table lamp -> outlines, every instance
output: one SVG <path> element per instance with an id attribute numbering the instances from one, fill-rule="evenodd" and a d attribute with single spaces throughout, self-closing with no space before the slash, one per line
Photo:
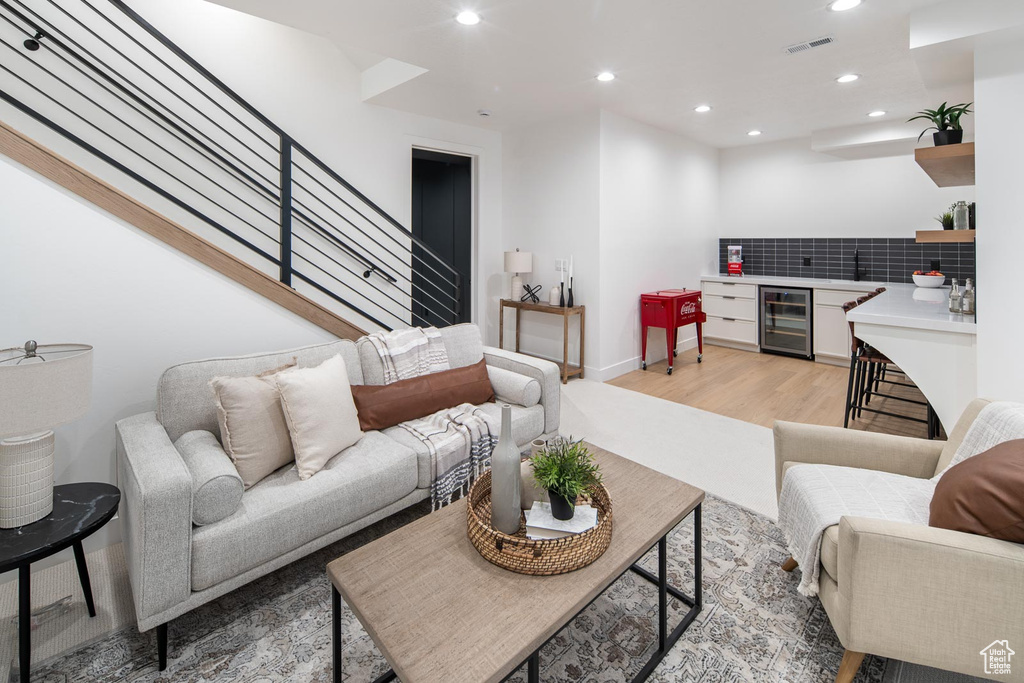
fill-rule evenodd
<path id="1" fill-rule="evenodd" d="M 531 252 L 522 252 L 517 249 L 514 251 L 508 251 L 504 253 L 504 272 L 514 274 L 511 280 L 510 293 L 509 298 L 514 301 L 521 299 L 523 292 L 523 284 L 520 274 L 526 273 L 527 274 L 532 273 L 533 257 Z"/>
<path id="2" fill-rule="evenodd" d="M 82 417 L 87 411 L 90 403 L 92 368 L 92 346 L 76 344 L 39 345 L 30 340 L 23 348 L 0 350 L 0 479 L 0 528 L 9 529 L 32 523 L 48 515 L 53 509 L 54 434 L 52 428 Z"/>

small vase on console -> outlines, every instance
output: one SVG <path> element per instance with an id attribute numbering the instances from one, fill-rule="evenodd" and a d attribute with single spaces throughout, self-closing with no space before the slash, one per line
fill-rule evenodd
<path id="1" fill-rule="evenodd" d="M 502 407 L 502 420 L 499 440 L 491 455 L 491 524 L 493 528 L 510 535 L 518 532 L 521 520 L 521 479 L 520 452 L 511 434 L 511 406 L 505 403 Z"/>

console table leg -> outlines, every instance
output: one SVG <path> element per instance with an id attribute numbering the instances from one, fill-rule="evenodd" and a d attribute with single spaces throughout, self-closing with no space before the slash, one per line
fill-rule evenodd
<path id="1" fill-rule="evenodd" d="M 540 678 L 539 673 L 539 650 L 528 659 L 528 683 L 539 683 Z"/>
<path id="2" fill-rule="evenodd" d="M 95 617 L 96 614 L 88 569 L 82 545 L 80 541 L 73 544 L 74 555 L 78 573 L 83 592 L 90 617 Z"/>
<path id="3" fill-rule="evenodd" d="M 700 610 L 703 604 L 702 593 L 702 502 L 696 506 L 694 513 L 694 573 L 695 577 L 694 596 L 694 607 Z"/>
<path id="4" fill-rule="evenodd" d="M 31 651 L 31 604 L 30 581 L 30 565 L 26 564 L 19 567 L 19 655 L 20 681 L 27 683 L 30 679 Z"/>
<path id="5" fill-rule="evenodd" d="M 332 639 L 333 679 L 334 683 L 341 683 L 342 677 L 341 618 L 340 620 L 341 602 L 341 597 L 339 591 L 332 585 Z"/>

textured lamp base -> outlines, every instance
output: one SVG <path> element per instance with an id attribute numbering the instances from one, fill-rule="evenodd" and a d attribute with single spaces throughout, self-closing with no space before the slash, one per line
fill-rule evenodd
<path id="1" fill-rule="evenodd" d="M 48 515 L 53 510 L 53 476 L 54 432 L 48 432 L 22 439 L 0 441 L 0 528 L 7 529 L 23 526 L 39 520 Z"/>

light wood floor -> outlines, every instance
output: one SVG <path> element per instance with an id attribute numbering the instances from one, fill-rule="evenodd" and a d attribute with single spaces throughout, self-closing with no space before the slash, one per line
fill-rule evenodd
<path id="1" fill-rule="evenodd" d="M 698 364 L 696 348 L 676 357 L 672 376 L 666 375 L 667 361 L 651 364 L 646 371 L 637 370 L 611 380 L 610 384 L 770 428 L 776 420 L 835 426 L 842 426 L 848 379 L 848 368 L 781 356 L 743 351 L 705 344 L 703 363 Z M 928 430 L 924 424 L 864 412 L 862 418 L 851 422 L 851 428 L 925 438 Z M 923 418 L 926 410 L 921 406 L 875 397 L 870 407 Z M 920 391 L 882 385 L 881 392 L 922 400 Z"/>

